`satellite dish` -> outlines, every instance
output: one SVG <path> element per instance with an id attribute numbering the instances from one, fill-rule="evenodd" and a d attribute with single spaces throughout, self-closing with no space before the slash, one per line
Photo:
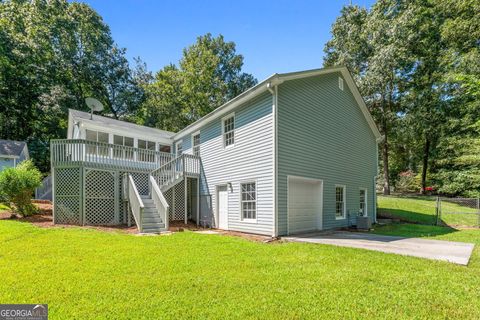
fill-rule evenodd
<path id="1" fill-rule="evenodd" d="M 89 97 L 85 99 L 85 102 L 87 105 L 91 110 L 91 120 L 93 117 L 93 111 L 102 111 L 104 108 L 103 104 L 95 98 Z"/>

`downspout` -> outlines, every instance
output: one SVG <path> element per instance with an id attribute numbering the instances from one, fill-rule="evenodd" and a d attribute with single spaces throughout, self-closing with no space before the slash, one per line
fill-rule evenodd
<path id="1" fill-rule="evenodd" d="M 273 131 L 272 129 L 273 139 L 273 152 L 272 156 L 273 160 L 273 174 L 272 178 L 273 190 L 273 224 L 272 237 L 278 237 L 278 216 L 277 193 L 277 139 L 277 122 L 278 100 L 278 85 L 274 85 L 274 87 L 271 83 L 267 83 L 267 88 L 272 95 L 272 122 Z"/>

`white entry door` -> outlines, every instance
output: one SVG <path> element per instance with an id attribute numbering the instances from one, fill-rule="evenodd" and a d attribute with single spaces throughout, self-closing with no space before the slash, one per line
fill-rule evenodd
<path id="1" fill-rule="evenodd" d="M 288 176 L 288 233 L 291 234 L 320 230 L 322 229 L 322 204 L 323 192 L 322 187 L 323 185 L 321 180 L 298 177 Z"/>
<path id="2" fill-rule="evenodd" d="M 218 223 L 218 228 L 221 229 L 227 230 L 228 228 L 228 191 L 227 186 L 219 186 L 217 190 L 217 201 Z"/>

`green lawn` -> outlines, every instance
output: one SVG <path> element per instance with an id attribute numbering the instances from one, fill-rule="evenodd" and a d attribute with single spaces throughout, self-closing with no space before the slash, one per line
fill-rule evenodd
<path id="1" fill-rule="evenodd" d="M 385 196 L 378 196 L 378 214 L 381 216 L 393 217 L 402 219 L 403 221 L 426 224 L 435 224 L 436 219 L 435 212 L 436 203 L 435 198 L 426 196 L 422 197 L 407 197 Z M 446 214 L 446 213 L 441 216 L 442 223 L 451 226 L 479 226 L 479 220 L 478 215 L 472 214 Z M 443 201 L 442 204 L 443 212 L 468 212 L 473 213 L 477 211 L 474 209 Z"/>
<path id="2" fill-rule="evenodd" d="M 0 303 L 48 303 L 51 319 L 92 318 L 126 319 L 193 318 L 242 319 L 248 318 L 275 319 L 340 319 L 371 318 L 394 319 L 441 319 L 480 318 L 480 305 L 477 301 L 480 285 L 480 256 L 477 248 L 468 267 L 442 262 L 362 250 L 323 245 L 292 243 L 263 244 L 226 236 L 197 234 L 190 232 L 177 233 L 169 236 L 143 237 L 120 233 L 110 233 L 79 228 L 55 229 L 39 228 L 27 223 L 5 220 L 0 222 Z M 460 231 L 437 227 L 419 233 L 435 232 L 441 234 L 434 237 L 480 242 L 480 231 Z M 386 233 L 395 233 L 394 226 L 376 231 Z M 416 228 L 425 226 L 412 226 L 409 232 L 419 232 Z"/>

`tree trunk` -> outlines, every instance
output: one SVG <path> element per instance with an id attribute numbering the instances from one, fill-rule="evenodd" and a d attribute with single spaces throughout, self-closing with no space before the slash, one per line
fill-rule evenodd
<path id="1" fill-rule="evenodd" d="M 385 104 L 385 100 L 383 98 L 382 105 L 382 109 L 383 113 L 382 118 L 382 123 L 381 127 L 384 138 L 382 145 L 382 152 L 383 172 L 384 178 L 383 195 L 390 195 L 390 191 L 389 170 L 389 157 L 388 152 L 389 154 L 388 132 L 387 119 Z"/>
<path id="2" fill-rule="evenodd" d="M 384 140 L 382 144 L 382 150 L 383 170 L 384 179 L 383 194 L 386 195 L 390 195 L 390 191 L 389 172 L 389 157 L 388 155 L 389 147 L 386 133 L 385 132 L 384 139 Z"/>
<path id="3" fill-rule="evenodd" d="M 423 154 L 423 162 L 421 180 L 421 193 L 424 194 L 426 193 L 426 180 L 428 165 L 429 154 L 430 148 L 430 139 L 427 137 L 425 137 L 425 142 Z"/>

